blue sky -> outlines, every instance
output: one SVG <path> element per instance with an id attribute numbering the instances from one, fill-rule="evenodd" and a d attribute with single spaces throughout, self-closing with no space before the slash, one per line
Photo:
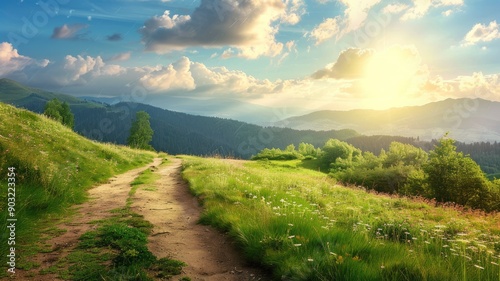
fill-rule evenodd
<path id="1" fill-rule="evenodd" d="M 31 86 L 77 95 L 112 96 L 135 95 L 139 92 L 144 96 L 172 96 L 198 98 L 229 98 L 266 106 L 301 107 L 308 110 L 370 108 L 378 109 L 425 103 L 448 98 L 477 97 L 500 101 L 500 13 L 500 2 L 488 0 L 419 0 L 397 1 L 375 0 L 202 0 L 141 0 L 135 1 L 55 0 L 25 1 L 3 1 L 0 6 L 0 76 L 14 79 Z"/>

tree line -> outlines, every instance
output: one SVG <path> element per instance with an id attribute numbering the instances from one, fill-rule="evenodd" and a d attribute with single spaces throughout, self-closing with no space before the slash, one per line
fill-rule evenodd
<path id="1" fill-rule="evenodd" d="M 323 171 L 328 171 L 329 175 L 344 183 L 358 185 L 381 192 L 409 196 L 421 196 L 444 203 L 454 203 L 471 208 L 489 211 L 500 211 L 500 179 L 489 180 L 476 162 L 468 155 L 458 151 L 455 140 L 445 136 L 435 143 L 434 148 L 428 152 L 421 148 L 408 144 L 392 141 L 387 150 L 383 149 L 376 155 L 369 151 L 364 151 L 346 142 L 335 139 L 330 139 L 320 148 L 316 148 L 310 144 L 301 143 L 297 149 L 292 144 L 283 150 L 279 149 L 265 149 L 251 159 L 287 160 L 294 159 L 315 160 L 319 169 Z"/>

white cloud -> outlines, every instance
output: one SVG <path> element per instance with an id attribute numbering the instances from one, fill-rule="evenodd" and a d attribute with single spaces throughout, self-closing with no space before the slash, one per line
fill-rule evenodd
<path id="1" fill-rule="evenodd" d="M 303 0 L 253 0 L 245 1 L 223 0 L 202 0 L 200 4 L 191 15 L 170 15 L 170 11 L 166 11 L 162 16 L 156 16 L 148 20 L 140 30 L 142 38 L 147 50 L 161 53 L 165 53 L 194 46 L 213 47 L 229 46 L 238 50 L 235 56 L 253 59 L 263 56 L 273 57 L 279 55 L 283 48 L 283 43 L 276 41 L 275 36 L 279 30 L 280 24 L 297 24 L 305 12 Z"/>
<path id="2" fill-rule="evenodd" d="M 386 101 L 390 102 L 398 99 L 407 104 L 417 99 L 431 100 L 436 98 L 457 97 L 480 97 L 500 101 L 500 74 L 485 75 L 481 73 L 445 80 L 440 77 L 432 77 L 414 47 L 396 46 L 383 50 L 348 49 L 341 53 L 336 61 L 314 74 L 314 78 L 279 80 L 259 79 L 239 70 L 232 70 L 225 67 L 209 67 L 202 63 L 193 61 L 186 57 L 165 65 L 134 67 L 122 67 L 105 61 L 100 57 L 66 55 L 59 61 L 47 62 L 39 62 L 21 55 L 8 43 L 0 43 L 0 61 L 2 76 L 15 79 L 30 86 L 72 94 L 83 95 L 97 95 L 101 93 L 110 96 L 132 95 L 136 86 L 142 87 L 146 95 L 169 95 L 195 97 L 229 97 L 248 101 L 263 105 L 306 108 L 311 110 L 329 107 L 349 109 L 347 108 L 373 107 L 383 94 Z M 283 59 L 296 50 L 295 42 L 291 41 L 284 44 L 285 53 L 278 58 Z"/>
<path id="3" fill-rule="evenodd" d="M 0 43 L 0 76 L 10 73 L 22 70 L 27 66 L 35 62 L 31 58 L 19 55 L 17 50 L 13 48 L 12 44 L 5 42 Z"/>
<path id="4" fill-rule="evenodd" d="M 338 23 L 338 18 L 328 18 L 318 25 L 310 32 L 309 37 L 314 39 L 315 41 L 315 45 L 318 45 L 327 40 L 337 35 L 340 30 Z"/>
<path id="5" fill-rule="evenodd" d="M 452 9 L 444 11 L 442 13 L 443 16 L 447 17 L 451 15 L 454 11 L 455 10 L 450 10 Z"/>
<path id="6" fill-rule="evenodd" d="M 479 42 L 489 42 L 496 39 L 500 38 L 499 26 L 496 21 L 492 21 L 488 25 L 484 25 L 480 23 L 476 24 L 465 36 L 463 40 L 463 46 L 467 46 L 474 45 Z"/>
<path id="7" fill-rule="evenodd" d="M 401 20 L 405 21 L 406 20 L 411 20 L 421 18 L 426 15 L 431 8 L 446 7 L 452 7 L 456 9 L 464 5 L 463 0 L 413 0 L 413 6 L 408 8 L 404 14 L 402 15 Z M 453 12 L 452 8 L 442 14 L 446 16 Z"/>
<path id="8" fill-rule="evenodd" d="M 147 74 L 143 76 L 140 80 L 148 89 L 159 90 L 176 90 L 181 89 L 188 90 L 192 90 L 196 88 L 196 85 L 190 71 L 191 63 L 187 57 L 183 57 L 175 63 L 161 68 L 157 70 Z"/>
<path id="9" fill-rule="evenodd" d="M 500 101 L 500 74 L 484 74 L 481 72 L 476 72 L 470 75 L 463 75 L 452 79 L 444 80 L 443 78 L 439 77 L 433 80 L 429 80 L 424 90 L 429 91 L 429 92 L 442 98 L 481 98 L 496 101 Z"/>
<path id="10" fill-rule="evenodd" d="M 358 29 L 362 27 L 368 16 L 368 14 L 372 7 L 381 2 L 381 0 L 340 0 L 340 2 L 344 4 L 347 8 L 344 12 L 343 27 L 340 36 L 344 35 L 350 32 Z"/>

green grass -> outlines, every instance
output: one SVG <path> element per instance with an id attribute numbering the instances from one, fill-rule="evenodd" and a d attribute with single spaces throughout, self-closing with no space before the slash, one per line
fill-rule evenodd
<path id="1" fill-rule="evenodd" d="M 339 186 L 325 174 L 301 168 L 299 162 L 277 163 L 270 161 L 246 163 L 244 167 L 232 166 L 219 160 L 186 157 L 183 166 L 183 176 L 189 181 L 192 192 L 201 198 L 205 210 L 201 218 L 202 223 L 209 224 L 227 232 L 234 237 L 249 260 L 268 269 L 277 280 L 362 280 L 500 280 L 500 214 L 485 214 L 477 212 L 467 212 L 450 206 L 434 207 L 434 203 L 418 199 L 399 198 L 367 192 L 361 189 Z"/>
<path id="2" fill-rule="evenodd" d="M 134 150 L 124 147 L 90 141 L 58 123 L 36 114 L 0 103 L 0 162 L 0 184 L 6 187 L 8 168 L 14 166 L 16 174 L 16 202 L 15 215 L 17 219 L 16 228 L 16 240 L 17 268 L 29 268 L 38 266 L 30 262 L 30 256 L 38 252 L 46 250 L 47 245 L 40 245 L 41 233 L 46 233 L 46 229 L 53 229 L 55 223 L 70 216 L 68 209 L 70 205 L 82 203 L 87 199 L 87 190 L 98 183 L 102 183 L 112 176 L 130 169 L 144 165 L 152 161 L 155 154 L 150 152 Z M 6 223 L 7 215 L 7 188 L 0 188 L 0 220 Z M 0 252 L 7 253 L 6 232 L 2 232 Z M 57 235 L 56 231 L 43 236 L 43 240 L 49 239 L 51 235 Z M 4 267 L 6 257 L 2 254 L 1 262 Z"/>

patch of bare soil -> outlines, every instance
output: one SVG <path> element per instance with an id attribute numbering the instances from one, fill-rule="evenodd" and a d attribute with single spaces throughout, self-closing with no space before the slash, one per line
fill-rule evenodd
<path id="1" fill-rule="evenodd" d="M 89 200 L 85 203 L 74 207 L 76 210 L 76 215 L 57 226 L 67 231 L 63 234 L 43 242 L 52 246 L 52 251 L 48 253 L 41 253 L 36 256 L 33 261 L 41 265 L 39 268 L 26 271 L 17 269 L 15 274 L 10 277 L 14 280 L 27 280 L 46 281 L 61 280 L 54 274 L 39 274 L 40 270 L 46 269 L 55 264 L 59 260 L 67 255 L 78 243 L 78 238 L 86 232 L 98 226 L 91 224 L 92 221 L 101 220 L 111 216 L 110 211 L 125 206 L 131 186 L 131 182 L 143 171 L 153 166 L 160 166 L 162 159 L 157 157 L 152 163 L 146 166 L 132 170 L 120 175 L 114 177 L 110 179 L 109 183 L 98 186 L 89 190 Z"/>
<path id="2" fill-rule="evenodd" d="M 163 166 L 156 171 L 162 177 L 151 187 L 138 189 L 133 198 L 132 209 L 154 225 L 153 232 L 149 239 L 148 249 L 159 258 L 168 257 L 182 261 L 188 265 L 184 267 L 182 276 L 190 277 L 192 281 L 199 280 L 215 281 L 228 280 L 240 281 L 251 280 L 269 280 L 263 272 L 246 264 L 229 237 L 208 226 L 197 224 L 202 210 L 196 198 L 189 192 L 189 188 L 181 176 L 181 159 L 170 158 L 173 163 L 167 166 Z"/>

